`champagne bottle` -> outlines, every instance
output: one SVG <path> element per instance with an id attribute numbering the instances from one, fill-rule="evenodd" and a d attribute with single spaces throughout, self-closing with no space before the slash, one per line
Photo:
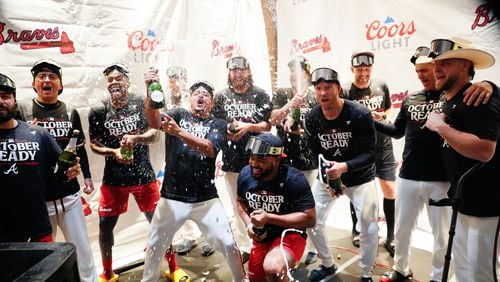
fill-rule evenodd
<path id="1" fill-rule="evenodd" d="M 150 96 L 150 107 L 154 109 L 159 109 L 163 108 L 165 104 L 164 97 L 164 96 L 161 85 L 158 81 L 155 81 L 150 84 L 149 88 Z"/>
<path id="2" fill-rule="evenodd" d="M 76 155 L 77 142 L 80 132 L 78 129 L 74 129 L 71 137 L 66 147 L 63 151 L 59 156 L 55 170 L 56 174 L 59 178 L 63 179 L 67 179 L 66 174 L 68 169 L 73 166 L 77 163 L 77 153 Z"/>
<path id="3" fill-rule="evenodd" d="M 298 129 L 299 123 L 300 125 L 301 115 L 300 108 L 294 108 L 293 110 L 292 108 L 291 114 L 292 122 L 293 122 L 290 128 L 290 129 L 294 131 Z"/>
<path id="4" fill-rule="evenodd" d="M 228 131 L 234 134 L 235 133 L 239 132 L 238 131 L 236 128 L 236 123 L 237 123 L 235 119 L 233 118 L 232 120 L 228 121 L 227 126 Z"/>
<path id="5" fill-rule="evenodd" d="M 121 146 L 120 149 L 120 153 L 123 159 L 128 160 L 133 160 L 134 156 L 133 151 L 133 147 L 123 146 Z"/>
<path id="6" fill-rule="evenodd" d="M 253 226 L 252 229 L 254 233 L 258 236 L 262 238 L 265 238 L 267 235 L 267 229 L 266 231 L 265 227 L 259 227 Z"/>

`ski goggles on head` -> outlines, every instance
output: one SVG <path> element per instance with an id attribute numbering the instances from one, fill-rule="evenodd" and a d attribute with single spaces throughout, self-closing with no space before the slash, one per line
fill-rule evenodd
<path id="1" fill-rule="evenodd" d="M 123 65 L 118 63 L 119 64 L 113 64 L 104 69 L 103 74 L 107 76 L 111 71 L 116 70 L 122 74 L 123 75 L 127 77 L 128 77 L 128 75 L 129 71 L 127 67 Z"/>
<path id="2" fill-rule="evenodd" d="M 213 91 L 214 93 L 214 88 L 209 82 L 204 80 L 202 80 L 195 82 L 190 88 L 190 93 L 192 93 L 198 89 L 199 87 L 203 87 L 212 97 Z"/>
<path id="3" fill-rule="evenodd" d="M 431 41 L 430 53 L 430 57 L 434 58 L 443 53 L 449 51 L 460 49 L 463 47 L 451 40 L 445 39 L 436 39 Z"/>
<path id="4" fill-rule="evenodd" d="M 288 67 L 291 68 L 295 66 L 299 66 L 303 69 L 308 73 L 310 73 L 311 68 L 311 64 L 309 62 L 305 57 L 301 56 L 297 56 L 288 63 Z"/>
<path id="5" fill-rule="evenodd" d="M 311 75 L 311 83 L 314 85 L 322 81 L 333 83 L 334 82 L 339 82 L 338 75 L 338 73 L 332 69 L 328 68 L 319 68 L 315 70 L 314 70 Z"/>
<path id="6" fill-rule="evenodd" d="M 368 54 L 361 54 L 356 56 L 351 59 L 351 65 L 355 67 L 358 67 L 363 65 L 368 66 L 369 66 L 373 65 L 374 61 L 374 57 Z"/>
<path id="7" fill-rule="evenodd" d="M 249 68 L 249 64 L 246 58 L 242 57 L 243 56 L 239 56 L 229 59 L 227 62 L 227 69 L 231 70 L 238 69 L 245 69 Z"/>
<path id="8" fill-rule="evenodd" d="M 15 95 L 16 93 L 16 87 L 14 81 L 5 75 L 0 73 L 0 89 L 2 89 L 6 91 L 8 91 Z"/>
<path id="9" fill-rule="evenodd" d="M 427 57 L 430 56 L 431 52 L 429 47 L 423 46 L 421 46 L 417 48 L 414 55 L 410 58 L 410 62 L 413 64 L 415 64 L 416 60 L 420 57 L 425 56 Z"/>
<path id="10" fill-rule="evenodd" d="M 284 152 L 284 148 L 283 146 L 277 147 L 273 147 L 269 142 L 260 139 L 255 136 L 251 136 L 247 143 L 245 148 L 245 152 L 247 152 L 253 155 L 262 156 L 260 157 L 271 156 L 281 156 Z"/>

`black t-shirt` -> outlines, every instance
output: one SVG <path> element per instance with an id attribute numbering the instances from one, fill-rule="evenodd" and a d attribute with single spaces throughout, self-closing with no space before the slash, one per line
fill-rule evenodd
<path id="1" fill-rule="evenodd" d="M 411 94 L 403 100 L 400 111 L 393 124 L 375 121 L 375 127 L 378 132 L 395 138 L 399 138 L 405 135 L 405 141 L 403 153 L 403 160 L 399 176 L 406 179 L 424 181 L 448 181 L 448 178 L 441 155 L 441 149 L 443 142 L 442 138 L 436 133 L 427 129 L 424 125 L 430 112 L 435 111 L 440 111 L 443 105 L 443 101 L 440 101 L 442 91 L 429 92 L 422 90 Z"/>
<path id="2" fill-rule="evenodd" d="M 309 145 L 308 144 L 308 139 L 304 134 L 298 135 L 286 132 L 283 127 L 283 125 L 286 119 L 284 119 L 283 123 L 276 125 L 277 134 L 283 142 L 287 156 L 284 162 L 300 170 L 311 170 L 317 168 L 317 158 L 314 157 Z M 293 98 L 291 88 L 282 88 L 277 90 L 273 98 L 272 102 L 274 109 L 280 109 Z M 314 91 L 309 90 L 307 95 L 303 99 L 304 103 L 300 109 L 301 115 L 301 122 L 303 122 L 305 116 L 317 103 Z"/>
<path id="3" fill-rule="evenodd" d="M 38 126 L 30 125 L 22 121 L 18 121 L 18 125 L 13 129 L 0 129 L 0 213 L 2 217 L 0 229 L 0 242 L 16 242 L 26 241 L 30 238 L 35 238 L 50 234 L 52 230 L 45 202 L 46 189 L 49 184 L 48 176 L 53 175 L 54 167 L 61 152 L 60 147 L 46 130 Z"/>
<path id="4" fill-rule="evenodd" d="M 348 100 L 344 100 L 344 105 L 338 117 L 333 120 L 327 120 L 324 116 L 322 111 L 319 105 L 315 107 L 306 115 L 305 122 L 305 129 L 309 136 L 309 143 L 316 157 L 321 153 L 327 160 L 339 162 L 346 162 L 348 167 L 348 172 L 343 174 L 341 178 L 343 183 L 348 187 L 356 186 L 373 180 L 375 176 L 374 156 L 375 152 L 375 131 L 372 117 L 367 108 Z"/>
<path id="5" fill-rule="evenodd" d="M 272 214 L 277 214 L 281 215 L 304 211 L 316 207 L 308 181 L 302 173 L 293 167 L 285 165 L 280 166 L 274 178 L 269 181 L 265 181 L 259 180 L 253 177 L 251 169 L 248 164 L 241 171 L 238 177 L 237 184 L 237 189 L 238 197 L 246 200 L 248 208 L 247 212 L 249 215 L 252 211 L 260 209 Z M 271 224 L 265 224 L 267 235 L 262 242 L 269 242 L 281 236 L 282 231 L 286 228 Z M 301 229 L 304 231 L 302 234 L 305 238 L 305 230 Z"/>
<path id="6" fill-rule="evenodd" d="M 78 129 L 80 133 L 78 140 L 77 154 L 80 159 L 80 164 L 84 178 L 91 178 L 88 156 L 85 147 L 85 137 L 78 111 L 68 106 L 63 101 L 58 101 L 54 104 L 43 104 L 33 99 L 20 101 L 18 104 L 18 113 L 20 119 L 32 124 L 35 120 L 36 125 L 43 127 L 48 130 L 62 149 L 66 147 L 72 135 L 73 129 Z M 51 184 L 47 188 L 47 201 L 56 200 L 75 193 L 79 191 L 80 187 L 77 178 L 67 182 L 62 182 L 57 180 L 54 175 L 51 175 Z"/>
<path id="7" fill-rule="evenodd" d="M 142 134 L 148 130 L 148 127 L 143 96 L 130 94 L 128 102 L 125 107 L 118 109 L 112 107 L 108 99 L 93 107 L 89 113 L 89 134 L 90 138 L 94 138 L 105 146 L 111 148 L 119 148 L 121 139 L 125 134 L 134 135 Z M 134 158 L 132 164 L 119 164 L 113 156 L 105 156 L 105 165 L 102 183 L 112 186 L 118 186 L 122 187 L 147 184 L 153 182 L 155 178 L 154 172 L 150 162 L 148 145 L 136 144 L 133 147 Z"/>
<path id="8" fill-rule="evenodd" d="M 500 100 L 498 89 L 494 87 L 495 91 L 486 105 L 474 106 L 467 106 L 463 101 L 463 92 L 472 84 L 466 84 L 452 99 L 445 101 L 443 108 L 443 112 L 446 116 L 446 123 L 457 130 L 473 134 L 482 139 L 496 141 L 496 149 L 493 158 L 481 167 L 477 172 L 472 174 L 464 183 L 460 197 L 463 204 L 459 210 L 462 214 L 481 217 L 500 216 L 500 189 L 498 189 L 498 176 L 500 165 L 500 150 L 499 146 L 500 130 Z M 451 198 L 455 193 L 459 178 L 470 168 L 478 162 L 478 161 L 465 157 L 461 155 L 445 142 L 443 148 L 444 159 L 446 168 L 450 177 L 452 188 L 448 191 Z M 443 95 L 443 99 L 447 98 Z"/>
<path id="9" fill-rule="evenodd" d="M 385 82 L 380 80 L 375 79 L 371 81 L 369 87 L 361 89 L 355 86 L 352 82 L 347 84 L 343 86 L 343 90 L 342 97 L 361 104 L 367 107 L 370 111 L 383 112 L 390 108 L 392 104 L 388 87 Z M 392 146 L 392 142 L 391 138 L 385 135 L 381 134 L 377 134 L 377 141 L 376 146 L 381 147 Z"/>
<path id="10" fill-rule="evenodd" d="M 185 144 L 182 140 L 169 134 L 165 134 L 166 139 L 165 144 L 165 174 L 161 193 L 162 197 L 185 202 L 192 203 L 204 201 L 218 197 L 214 179 L 215 173 L 216 157 L 211 157 L 206 156 Z M 210 140 L 213 145 L 215 156 L 220 151 L 222 147 L 227 146 L 226 134 L 227 122 L 224 120 L 211 117 L 203 119 L 194 116 L 188 111 L 177 106 L 166 113 L 175 120 L 179 126 L 187 132 L 200 138 Z"/>
<path id="11" fill-rule="evenodd" d="M 230 122 L 234 119 L 243 122 L 255 124 L 264 121 L 268 121 L 272 107 L 269 95 L 262 89 L 252 86 L 246 93 L 237 94 L 230 88 L 226 88 L 216 94 L 214 98 L 215 102 L 215 106 L 213 109 L 213 113 L 216 118 L 223 119 Z M 248 140 L 252 136 L 258 133 L 249 133 L 244 136 L 237 142 L 228 141 L 228 146 L 224 149 L 222 158 L 223 162 L 222 170 L 230 172 L 239 172 L 248 162 L 249 156 L 244 150 Z"/>

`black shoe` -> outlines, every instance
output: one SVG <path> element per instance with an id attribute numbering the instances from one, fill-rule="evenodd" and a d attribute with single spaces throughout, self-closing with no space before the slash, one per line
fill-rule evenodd
<path id="1" fill-rule="evenodd" d="M 411 270 L 410 270 L 409 274 L 405 276 L 399 272 L 395 270 L 392 270 L 392 271 L 382 274 L 379 281 L 382 282 L 397 282 L 412 281 L 413 277 L 413 274 Z"/>
<path id="2" fill-rule="evenodd" d="M 248 263 L 249 257 L 250 254 L 248 252 L 242 251 L 244 252 L 241 252 L 242 263 L 245 264 L 247 261 Z"/>
<path id="3" fill-rule="evenodd" d="M 307 255 L 304 263 L 307 265 L 309 265 L 315 263 L 318 259 L 318 257 L 316 253 L 314 252 L 308 252 L 308 254 Z"/>
<path id="4" fill-rule="evenodd" d="M 393 240 L 388 239 L 384 242 L 384 246 L 385 248 L 389 253 L 391 257 L 394 257 L 395 251 L 395 241 Z"/>
<path id="5" fill-rule="evenodd" d="M 310 277 L 310 281 L 314 282 L 315 281 L 319 281 L 329 276 L 334 276 L 337 270 L 337 266 L 334 264 L 330 267 L 325 267 L 324 265 L 320 265 L 320 267 L 311 271 Z"/>
<path id="6" fill-rule="evenodd" d="M 215 251 L 214 247 L 210 244 L 208 242 L 204 242 L 201 248 L 201 254 L 204 256 L 208 256 L 212 255 Z"/>
<path id="7" fill-rule="evenodd" d="M 186 255 L 197 245 L 196 240 L 190 240 L 184 239 L 180 244 L 176 245 L 174 245 L 174 252 L 181 256 Z"/>
<path id="8" fill-rule="evenodd" d="M 360 245 L 359 240 L 360 233 L 356 231 L 355 230 L 352 234 L 352 243 L 355 247 L 359 248 Z"/>
<path id="9" fill-rule="evenodd" d="M 373 282 L 373 279 L 370 277 L 361 277 L 361 281 L 364 282 Z"/>

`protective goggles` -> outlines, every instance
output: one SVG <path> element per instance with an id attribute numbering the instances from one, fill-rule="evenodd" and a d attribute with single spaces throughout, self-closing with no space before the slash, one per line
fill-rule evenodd
<path id="1" fill-rule="evenodd" d="M 373 65 L 374 61 L 374 57 L 367 54 L 361 54 L 357 56 L 356 56 L 351 59 L 351 65 L 355 67 L 358 67 L 363 65 L 368 66 L 369 66 Z"/>
<path id="2" fill-rule="evenodd" d="M 415 64 L 417 59 L 420 57 L 424 56 L 428 57 L 429 56 L 431 52 L 429 47 L 423 46 L 421 46 L 417 48 L 414 55 L 410 58 L 410 62 L 413 64 Z"/>
<path id="3" fill-rule="evenodd" d="M 319 68 L 315 70 L 314 70 L 311 75 L 311 82 L 314 86 L 315 85 L 321 81 L 329 82 L 333 83 L 334 82 L 339 82 L 338 76 L 337 72 L 329 68 Z"/>
<path id="4" fill-rule="evenodd" d="M 245 147 L 245 152 L 248 152 L 253 155 L 262 156 L 264 157 L 269 155 L 274 156 L 281 156 L 284 152 L 284 148 L 283 146 L 279 147 L 275 147 L 271 146 L 271 144 L 266 141 L 259 139 L 255 136 L 251 136 Z"/>
<path id="5" fill-rule="evenodd" d="M 62 68 L 58 63 L 53 60 L 49 59 L 41 59 L 33 64 L 31 71 L 31 72 L 34 78 L 44 67 L 49 69 L 61 78 L 62 74 Z"/>
<path id="6" fill-rule="evenodd" d="M 293 59 L 288 63 L 288 67 L 291 68 L 300 65 L 302 69 L 303 69 L 308 73 L 310 73 L 311 68 L 311 64 L 309 62 L 305 57 L 301 56 L 297 56 L 297 57 Z"/>
<path id="7" fill-rule="evenodd" d="M 12 91 L 14 95 L 16 91 L 16 87 L 14 81 L 5 75 L 1 74 L 0 75 L 0 89 L 5 89 L 3 90 Z"/>
<path id="8" fill-rule="evenodd" d="M 227 69 L 231 70 L 236 69 L 245 69 L 249 68 L 249 64 L 246 58 L 239 56 L 241 57 L 236 57 L 232 58 L 227 61 Z"/>
<path id="9" fill-rule="evenodd" d="M 429 56 L 433 58 L 434 58 L 443 53 L 449 51 L 453 50 L 462 49 L 462 46 L 461 46 L 453 41 L 446 39 L 436 39 L 431 41 L 431 49 L 430 47 L 431 52 Z"/>
<path id="10" fill-rule="evenodd" d="M 119 71 L 119 72 L 127 77 L 128 77 L 128 75 L 129 71 L 127 67 L 121 64 L 113 64 L 104 69 L 103 74 L 107 76 L 111 71 L 115 70 Z"/>
<path id="11" fill-rule="evenodd" d="M 214 90 L 214 88 L 209 82 L 204 80 L 202 80 L 195 82 L 190 88 L 190 93 L 192 93 L 197 89 L 200 87 L 202 87 L 206 90 L 211 94 L 213 94 Z"/>

